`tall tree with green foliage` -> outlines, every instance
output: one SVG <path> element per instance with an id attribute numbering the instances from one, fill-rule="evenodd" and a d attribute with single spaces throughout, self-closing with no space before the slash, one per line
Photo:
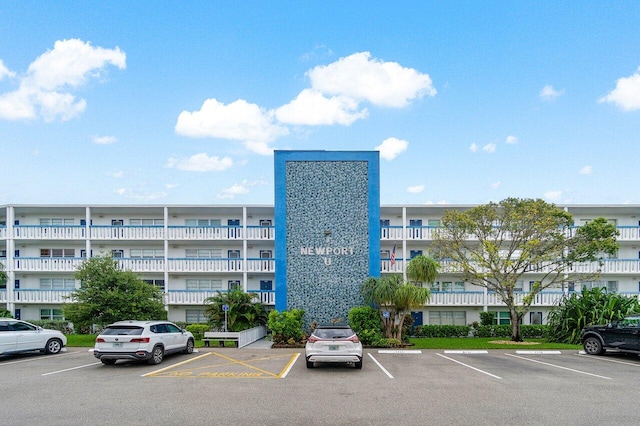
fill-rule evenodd
<path id="1" fill-rule="evenodd" d="M 409 315 L 411 311 L 424 305 L 429 299 L 430 293 L 428 288 L 419 287 L 411 283 L 404 282 L 401 275 L 397 274 L 393 274 L 380 278 L 370 277 L 361 284 L 360 293 L 368 304 L 374 305 L 378 310 L 382 324 L 382 328 L 386 338 L 402 339 L 402 328 L 405 318 Z"/>
<path id="2" fill-rule="evenodd" d="M 261 325 L 265 325 L 267 321 L 267 315 L 265 307 L 257 299 L 260 297 L 255 293 L 245 293 L 241 290 L 236 289 L 223 292 L 218 291 L 216 296 L 209 297 L 205 301 L 207 305 L 205 313 L 212 327 L 219 330 L 223 330 L 225 325 L 225 314 L 224 305 L 228 306 L 226 313 L 226 325 L 227 331 L 240 331 L 252 328 Z"/>
<path id="3" fill-rule="evenodd" d="M 635 295 L 631 297 L 617 293 L 607 292 L 605 288 L 595 288 L 589 289 L 583 288 L 580 293 L 573 293 L 569 296 L 562 299 L 552 310 L 548 315 L 547 322 L 549 330 L 548 339 L 554 342 L 574 344 L 579 344 L 581 331 L 585 326 L 600 324 L 604 324 L 621 319 L 628 315 L 640 312 L 640 303 Z"/>
<path id="4" fill-rule="evenodd" d="M 103 325 L 122 320 L 155 320 L 167 318 L 167 313 L 164 307 L 162 291 L 154 285 L 146 283 L 130 270 L 124 270 L 120 269 L 117 261 L 110 256 L 99 256 L 85 260 L 80 266 L 75 274 L 75 278 L 81 282 L 81 287 L 70 295 L 73 302 L 64 304 L 63 309 L 65 318 L 73 322 L 76 327 L 85 327 L 94 324 Z"/>
<path id="5" fill-rule="evenodd" d="M 565 283 L 595 279 L 598 275 L 604 256 L 615 253 L 618 249 L 616 228 L 604 218 L 595 219 L 578 228 L 574 228 L 572 215 L 556 206 L 539 199 L 525 199 L 509 198 L 497 203 L 493 202 L 468 209 L 446 211 L 442 218 L 441 227 L 435 230 L 431 253 L 441 261 L 446 272 L 461 273 L 463 280 L 496 293 L 509 310 L 512 328 L 511 341 L 522 341 L 520 327 L 523 316 L 528 312 L 537 294 L 545 289 Z M 526 275 L 537 274 L 538 280 L 523 294 L 517 294 L 515 289 L 518 282 Z M 573 266 L 582 262 L 594 262 L 595 272 L 577 273 Z"/>
<path id="6" fill-rule="evenodd" d="M 411 259 L 406 269 L 407 276 L 414 284 L 422 286 L 424 284 L 428 285 L 434 282 L 437 276 L 440 265 L 438 262 L 431 258 L 423 255 L 418 255 Z"/>
<path id="7" fill-rule="evenodd" d="M 6 273 L 4 270 L 4 264 L 0 262 L 0 286 L 5 287 L 6 287 L 7 277 Z"/>

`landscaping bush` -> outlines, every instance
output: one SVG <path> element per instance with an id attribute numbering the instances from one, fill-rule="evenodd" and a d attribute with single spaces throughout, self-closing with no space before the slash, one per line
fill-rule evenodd
<path id="1" fill-rule="evenodd" d="M 415 337 L 436 337 L 443 338 L 464 337 L 468 337 L 471 327 L 469 326 L 443 325 L 423 325 L 415 327 Z"/>
<path id="2" fill-rule="evenodd" d="M 482 311 L 484 312 L 480 312 L 481 324 L 479 325 L 486 326 L 490 326 L 495 324 L 495 313 L 493 312 L 486 312 Z"/>
<path id="3" fill-rule="evenodd" d="M 272 333 L 272 339 L 275 344 L 290 344 L 289 341 L 300 342 L 304 336 L 303 328 L 304 324 L 303 322 L 304 310 L 298 309 L 294 309 L 281 312 L 273 310 L 269 313 L 268 322 L 268 326 Z"/>
<path id="4" fill-rule="evenodd" d="M 13 316 L 10 311 L 4 308 L 0 308 L 0 318 L 13 318 Z"/>
<path id="5" fill-rule="evenodd" d="M 202 340 L 204 337 L 204 333 L 210 331 L 211 327 L 207 324 L 191 324 L 184 327 L 187 331 L 191 332 L 196 340 Z"/>
<path id="6" fill-rule="evenodd" d="M 69 321 L 61 320 L 36 320 L 34 321 L 28 321 L 35 325 L 39 326 L 43 328 L 56 330 L 60 331 L 65 334 L 70 334 L 75 332 L 72 326 Z"/>
<path id="7" fill-rule="evenodd" d="M 348 316 L 349 325 L 358 335 L 363 345 L 372 345 L 383 337 L 381 329 L 380 319 L 378 311 L 374 308 L 370 307 L 354 307 L 349 311 Z"/>

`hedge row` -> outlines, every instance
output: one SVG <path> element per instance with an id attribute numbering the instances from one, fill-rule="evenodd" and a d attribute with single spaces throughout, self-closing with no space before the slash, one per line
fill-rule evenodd
<path id="1" fill-rule="evenodd" d="M 510 325 L 479 325 L 475 327 L 469 326 L 441 325 L 421 325 L 414 328 L 413 337 L 438 337 L 442 338 L 465 337 L 483 337 L 510 338 L 512 330 Z M 548 337 L 548 325 L 521 325 L 521 332 L 522 338 L 529 339 L 539 339 Z"/>

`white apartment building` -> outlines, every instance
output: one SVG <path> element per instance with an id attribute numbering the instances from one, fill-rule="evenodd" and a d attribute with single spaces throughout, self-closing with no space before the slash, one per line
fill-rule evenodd
<path id="1" fill-rule="evenodd" d="M 273 206 L 260 205 L 7 205 L 0 207 L 0 259 L 8 278 L 6 284 L 0 287 L 0 305 L 24 320 L 62 319 L 61 306 L 80 283 L 73 278 L 77 267 L 90 256 L 109 253 L 126 269 L 133 271 L 146 281 L 162 288 L 169 319 L 175 321 L 204 322 L 204 300 L 220 291 L 237 288 L 258 294 L 262 303 L 270 307 L 275 307 L 275 219 Z M 576 227 L 596 217 L 605 217 L 620 230 L 618 254 L 606 260 L 599 281 L 577 283 L 544 291 L 537 296 L 524 323 L 544 323 L 548 312 L 562 296 L 585 287 L 604 286 L 609 290 L 637 297 L 640 293 L 640 205 L 566 205 L 561 207 L 572 213 Z M 389 205 L 380 207 L 380 274 L 404 273 L 408 262 L 414 255 L 429 254 L 432 233 L 446 209 L 470 209 L 471 205 Z M 413 313 L 417 324 L 468 324 L 479 319 L 479 313 L 486 310 L 497 312 L 499 323 L 509 323 L 508 312 L 496 295 L 462 281 L 453 274 L 441 273 L 431 287 L 431 299 L 422 309 Z M 538 277 L 531 275 L 519 284 L 523 294 Z M 577 265 L 581 271 L 595 270 L 597 264 Z M 390 259 L 395 245 L 395 263 Z"/>

